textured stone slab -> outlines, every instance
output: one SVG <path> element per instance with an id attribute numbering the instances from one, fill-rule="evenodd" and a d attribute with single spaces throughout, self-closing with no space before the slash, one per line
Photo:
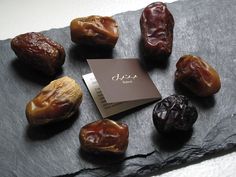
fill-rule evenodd
<path id="1" fill-rule="evenodd" d="M 53 78 L 44 78 L 23 67 L 10 48 L 10 40 L 0 41 L 0 109 L 1 113 L 0 122 L 0 176 L 16 176 L 20 177 L 47 176 L 146 176 L 162 168 L 192 161 L 208 154 L 233 148 L 236 144 L 236 96 L 235 92 L 236 84 L 236 13 L 236 0 L 200 0 L 196 1 L 179 1 L 167 5 L 175 18 L 174 41 L 172 56 L 166 62 L 162 63 L 151 64 L 144 59 L 140 44 L 139 18 L 142 10 L 119 14 L 114 16 L 120 27 L 120 37 L 117 45 L 112 52 L 92 49 L 79 48 L 70 41 L 69 27 L 42 32 L 64 46 L 67 54 L 66 61 L 61 75 L 67 75 L 77 80 L 81 85 L 84 92 L 84 99 L 79 112 L 72 120 L 41 128 L 32 128 L 28 126 L 24 111 L 26 103 Z M 112 118 L 128 124 L 130 129 L 130 140 L 128 149 L 125 155 L 116 157 L 106 156 L 97 156 L 86 154 L 80 151 L 78 135 L 81 126 L 101 118 L 97 109 L 82 80 L 82 75 L 90 72 L 85 58 L 122 58 L 139 57 L 143 65 L 148 71 L 163 97 L 176 93 L 187 95 L 199 111 L 199 118 L 195 124 L 192 132 L 183 136 L 177 136 L 172 139 L 160 137 L 152 124 L 152 111 L 154 104 L 146 105 L 118 115 Z M 188 53 L 199 55 L 218 70 L 221 77 L 222 87 L 219 93 L 212 97 L 206 98 L 198 98 L 174 84 L 175 62 L 183 55 Z"/>

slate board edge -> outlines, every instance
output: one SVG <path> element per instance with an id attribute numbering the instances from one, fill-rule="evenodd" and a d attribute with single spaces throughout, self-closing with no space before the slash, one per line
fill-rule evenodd
<path id="1" fill-rule="evenodd" d="M 154 175 L 160 171 L 160 170 L 164 170 L 171 167 L 177 167 L 180 165 L 186 166 L 191 164 L 189 163 L 192 163 L 202 161 L 210 158 L 217 153 L 227 151 L 231 152 L 236 150 L 236 141 L 234 140 L 229 139 L 233 137 L 235 138 L 236 134 L 234 134 L 227 137 L 225 138 L 225 142 L 219 145 L 220 144 L 214 143 L 214 142 L 207 147 L 205 147 L 205 145 L 186 148 L 183 149 L 164 161 L 160 164 L 152 164 L 146 165 L 138 169 L 138 170 L 126 175 L 107 174 L 103 176 L 110 177 L 118 177 L 123 176 L 128 177 L 145 176 Z M 111 164 L 107 166 L 102 166 L 102 167 L 86 169 L 86 168 L 77 171 L 69 174 L 64 174 L 56 176 L 54 177 L 68 177 L 83 176 L 87 176 L 88 173 L 95 173 L 99 174 L 99 170 L 109 169 L 112 168 L 116 168 L 116 162 L 115 164 Z M 154 156 L 161 157 L 158 150 L 154 150 L 154 151 L 144 154 L 137 154 L 133 156 L 127 157 L 120 162 L 121 163 L 125 161 L 132 161 L 132 159 L 139 158 L 144 160 L 149 157 Z M 233 115 L 226 117 L 221 121 L 216 124 L 216 126 L 220 126 L 218 128 L 219 131 L 220 129 L 221 124 L 222 124 L 233 119 L 236 124 L 236 114 L 233 114 Z M 187 159 L 185 156 L 184 156 L 186 151 L 192 151 L 186 155 L 188 155 Z M 210 134 L 211 132 L 207 133 Z M 118 170 L 117 173 L 119 173 Z"/>

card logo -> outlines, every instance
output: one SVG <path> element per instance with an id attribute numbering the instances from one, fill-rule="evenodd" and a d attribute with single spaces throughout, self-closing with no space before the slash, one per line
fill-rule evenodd
<path id="1" fill-rule="evenodd" d="M 134 82 L 138 77 L 137 75 L 127 74 L 122 75 L 122 74 L 117 73 L 116 75 L 112 76 L 112 81 L 121 81 L 121 83 L 126 84 L 130 84 Z"/>
<path id="2" fill-rule="evenodd" d="M 138 100 L 155 99 L 160 99 L 161 97 L 155 85 L 152 81 L 148 73 L 143 68 L 140 64 L 140 59 L 117 59 L 91 59 L 87 60 L 90 67 L 93 73 L 104 96 L 107 103 L 114 103 L 134 101 Z"/>

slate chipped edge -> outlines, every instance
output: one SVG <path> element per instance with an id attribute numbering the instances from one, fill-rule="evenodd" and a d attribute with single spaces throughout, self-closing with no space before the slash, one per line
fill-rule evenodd
<path id="1" fill-rule="evenodd" d="M 228 116 L 224 118 L 220 121 L 212 128 L 204 139 L 202 146 L 187 146 L 182 150 L 178 152 L 172 156 L 166 159 L 161 163 L 155 163 L 144 166 L 140 168 L 136 168 L 136 170 L 132 173 L 125 175 L 126 177 L 139 176 L 147 175 L 154 172 L 158 172 L 162 168 L 179 165 L 185 163 L 196 160 L 206 155 L 211 154 L 228 149 L 228 147 L 232 148 L 236 147 L 236 143 L 235 138 L 231 139 L 236 135 L 236 130 L 229 129 L 225 129 L 224 125 L 231 120 L 232 127 L 236 126 L 236 112 L 234 115 Z M 72 177 L 79 176 L 88 175 L 89 172 L 92 177 L 96 174 L 100 174 L 105 177 L 111 176 L 117 176 L 112 173 L 104 174 L 99 173 L 99 170 L 109 169 L 111 168 L 115 168 L 116 164 L 121 163 L 125 161 L 131 161 L 136 158 L 145 159 L 149 157 L 154 156 L 162 158 L 157 149 L 153 151 L 146 154 L 135 154 L 137 155 L 127 157 L 120 161 L 115 164 L 112 164 L 108 166 L 99 167 L 95 168 L 85 168 L 77 171 L 73 173 L 55 176 L 56 177 Z M 216 130 L 225 131 L 230 135 L 224 138 L 223 144 L 218 145 L 216 140 L 218 136 L 218 134 Z M 212 143 L 205 145 L 205 140 L 209 143 L 208 139 L 212 139 Z M 124 176 L 125 170 L 121 174 L 116 175 L 118 176 Z M 132 165 L 130 162 L 126 167 L 130 167 L 130 163 Z M 135 166 L 139 166 L 136 164 L 132 164 Z M 232 135 L 232 131 L 234 132 Z M 184 156 L 187 155 L 187 157 Z"/>

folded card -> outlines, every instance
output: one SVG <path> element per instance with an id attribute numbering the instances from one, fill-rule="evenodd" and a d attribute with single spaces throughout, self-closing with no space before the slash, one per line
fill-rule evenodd
<path id="1" fill-rule="evenodd" d="M 141 66 L 138 59 L 88 59 L 88 63 L 93 73 L 88 74 L 82 76 L 103 118 L 108 117 L 113 115 L 127 110 L 141 105 L 147 103 L 157 100 L 161 99 L 161 95 L 152 81 L 148 74 Z"/>

